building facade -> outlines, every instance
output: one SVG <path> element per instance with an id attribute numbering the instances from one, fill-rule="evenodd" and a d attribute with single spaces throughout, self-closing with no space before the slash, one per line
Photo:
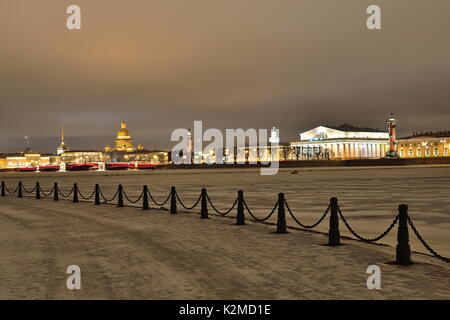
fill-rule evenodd
<path id="1" fill-rule="evenodd" d="M 70 151 L 67 151 L 61 154 L 60 157 L 60 162 L 63 163 L 91 163 L 104 162 L 105 160 L 105 156 L 104 158 L 103 152 L 99 151 L 91 150 L 74 150 Z"/>
<path id="2" fill-rule="evenodd" d="M 375 159 L 384 158 L 389 148 L 389 133 L 377 129 L 356 127 L 346 124 L 336 127 L 330 127 L 320 126 L 300 134 L 300 140 L 295 142 L 290 142 L 291 152 L 288 159 L 303 160 L 330 160 L 367 159 Z"/>
<path id="3" fill-rule="evenodd" d="M 0 155 L 0 169 L 16 169 L 21 168 L 32 167 L 45 166 L 50 164 L 51 160 L 51 155 L 46 154 L 44 155 L 30 151 L 27 151 L 22 153 L 16 154 L 8 154 Z"/>
<path id="4" fill-rule="evenodd" d="M 398 152 L 400 158 L 418 158 L 441 157 L 449 157 L 450 141 L 450 131 L 438 131 L 436 132 L 415 132 L 409 136 L 398 139 Z"/>

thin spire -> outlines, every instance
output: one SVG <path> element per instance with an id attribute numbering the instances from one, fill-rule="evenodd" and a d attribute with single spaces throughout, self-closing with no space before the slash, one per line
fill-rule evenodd
<path id="1" fill-rule="evenodd" d="M 62 123 L 61 126 L 61 142 L 64 143 L 64 127 Z"/>

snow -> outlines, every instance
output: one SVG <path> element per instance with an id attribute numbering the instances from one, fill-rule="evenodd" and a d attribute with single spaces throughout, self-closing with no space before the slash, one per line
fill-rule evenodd
<path id="1" fill-rule="evenodd" d="M 234 299 L 367 298 L 371 299 L 412 298 L 432 298 L 449 299 L 450 266 L 431 257 L 413 252 L 414 266 L 399 266 L 391 264 L 395 257 L 396 229 L 380 242 L 392 246 L 379 246 L 346 239 L 341 240 L 345 245 L 335 248 L 324 246 L 326 239 L 324 235 L 290 229 L 290 233 L 285 235 L 273 234 L 274 226 L 248 222 L 246 226 L 234 226 L 232 219 L 215 216 L 203 221 L 195 214 L 170 215 L 167 211 L 153 210 L 144 212 L 136 208 L 116 208 L 110 205 L 95 206 L 89 203 L 55 202 L 51 200 L 19 199 L 9 196 L 0 199 L 0 237 L 2 262 L 0 268 L 0 298 L 133 298 L 164 299 L 203 298 Z M 298 168 L 298 174 L 290 174 L 294 169 L 282 170 L 276 176 L 261 176 L 257 169 L 179 170 L 162 170 L 135 172 L 2 173 L 0 177 L 12 190 L 20 179 L 29 190 L 37 180 L 46 191 L 50 190 L 54 182 L 58 182 L 64 193 L 76 182 L 85 195 L 92 192 L 94 183 L 99 183 L 106 196 L 112 195 L 119 183 L 132 198 L 136 197 L 146 183 L 159 202 L 166 198 L 171 186 L 176 186 L 181 197 L 189 206 L 197 198 L 202 187 L 206 187 L 215 205 L 223 211 L 234 202 L 238 190 L 242 189 L 249 205 L 261 218 L 274 206 L 278 192 L 285 192 L 287 200 L 299 220 L 306 224 L 314 223 L 327 208 L 330 197 L 337 196 L 343 213 L 356 231 L 366 237 L 373 237 L 383 232 L 395 216 L 400 203 L 408 203 L 410 216 L 427 242 L 442 255 L 450 256 L 450 223 L 448 187 L 450 180 L 450 166 L 426 167 L 358 168 Z M 81 265 L 84 289 L 76 293 L 65 288 L 65 268 L 70 264 Z M 380 265 L 382 272 L 382 290 L 368 290 L 365 283 L 368 276 L 365 269 L 372 264 Z M 411 250 L 427 252 L 416 240 L 410 229 Z M 328 231 L 327 219 L 318 227 L 318 231 Z M 340 223 L 341 234 L 351 236 Z M 295 222 L 288 218 L 288 225 L 294 226 Z"/>

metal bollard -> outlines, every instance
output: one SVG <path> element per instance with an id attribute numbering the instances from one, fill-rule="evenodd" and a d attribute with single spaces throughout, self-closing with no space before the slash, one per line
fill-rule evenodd
<path id="1" fill-rule="evenodd" d="M 276 233 L 284 234 L 287 233 L 286 225 L 285 212 L 285 198 L 284 193 L 279 193 L 278 196 L 278 212 L 277 225 L 277 229 Z"/>
<path id="2" fill-rule="evenodd" d="M 330 199 L 330 211 L 329 232 L 329 240 L 328 245 L 331 246 L 339 246 L 340 244 L 339 218 L 338 217 L 338 198 L 334 197 Z"/>
<path id="3" fill-rule="evenodd" d="M 409 235 L 408 226 L 408 206 L 402 203 L 399 207 L 399 221 L 397 237 L 397 241 L 398 241 L 396 249 L 396 263 L 398 264 L 407 265 L 412 264 L 410 257 Z"/>
<path id="4" fill-rule="evenodd" d="M 201 219 L 208 219 L 209 217 L 208 218 L 207 200 L 207 192 L 205 188 L 204 187 L 201 191 Z"/>
<path id="5" fill-rule="evenodd" d="M 238 194 L 237 212 L 236 221 L 236 225 L 245 225 L 246 223 L 245 224 L 244 206 L 244 202 L 243 191 L 239 189 Z"/>
<path id="6" fill-rule="evenodd" d="M 171 201 L 170 209 L 170 213 L 173 214 L 177 214 L 177 206 L 176 193 L 176 189 L 173 185 L 171 188 L 171 197 L 170 201 Z"/>
<path id="7" fill-rule="evenodd" d="M 53 200 L 55 201 L 59 201 L 58 189 L 58 185 L 55 181 L 54 186 L 54 195 Z"/>
<path id="8" fill-rule="evenodd" d="M 100 205 L 100 189 L 99 184 L 95 184 L 95 205 Z"/>
<path id="9" fill-rule="evenodd" d="M 149 204 L 148 193 L 148 189 L 147 185 L 144 185 L 143 190 L 143 208 L 141 209 L 145 210 L 149 210 Z"/>
<path id="10" fill-rule="evenodd" d="M 1 197 L 5 197 L 6 196 L 5 187 L 6 189 L 5 184 L 5 183 L 3 180 L 1 183 Z"/>
<path id="11" fill-rule="evenodd" d="M 123 188 L 121 184 L 119 184 L 118 189 L 118 202 L 117 207 L 123 207 Z"/>
<path id="12" fill-rule="evenodd" d="M 18 187 L 18 198 L 23 198 L 22 182 L 19 182 Z"/>
<path id="13" fill-rule="evenodd" d="M 39 200 L 40 199 L 41 199 L 40 189 L 40 185 L 39 182 L 36 182 L 36 194 L 35 198 Z"/>
<path id="14" fill-rule="evenodd" d="M 74 183 L 73 190 L 73 202 L 75 203 L 79 202 L 78 195 L 78 188 L 77 183 Z"/>

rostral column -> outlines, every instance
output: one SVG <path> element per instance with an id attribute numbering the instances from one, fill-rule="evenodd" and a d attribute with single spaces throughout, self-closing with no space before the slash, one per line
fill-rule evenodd
<path id="1" fill-rule="evenodd" d="M 386 154 L 387 159 L 388 158 L 398 158 L 397 151 L 397 146 L 398 144 L 396 138 L 396 120 L 392 112 L 391 115 L 388 121 L 387 121 L 389 133 L 389 150 Z"/>

